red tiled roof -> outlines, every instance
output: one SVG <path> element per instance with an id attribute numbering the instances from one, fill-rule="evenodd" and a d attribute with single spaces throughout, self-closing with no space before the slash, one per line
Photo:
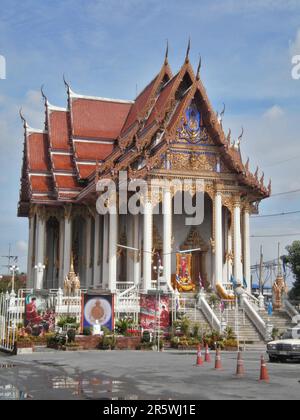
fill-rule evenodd
<path id="1" fill-rule="evenodd" d="M 70 155 L 65 155 L 52 153 L 52 157 L 53 169 L 55 170 L 68 171 L 72 171 L 73 173 L 73 167 L 72 156 Z"/>
<path id="2" fill-rule="evenodd" d="M 126 132 L 132 125 L 137 119 L 138 115 L 142 112 L 151 94 L 156 81 L 158 76 L 140 93 L 140 95 L 136 98 L 135 102 L 131 108 L 126 121 L 124 125 L 122 130 L 122 134 Z"/>
<path id="3" fill-rule="evenodd" d="M 30 175 L 30 180 L 31 188 L 33 193 L 46 193 L 51 192 L 52 188 L 52 180 L 50 176 L 49 176 Z"/>
<path id="4" fill-rule="evenodd" d="M 77 159 L 90 160 L 88 161 L 104 160 L 112 151 L 114 146 L 113 143 L 86 142 L 86 141 L 83 142 L 74 140 L 74 149 Z"/>
<path id="5" fill-rule="evenodd" d="M 67 111 L 54 111 L 50 110 L 49 115 L 49 134 L 50 144 L 53 149 L 64 150 L 69 151 L 70 149 L 69 137 L 68 120 L 69 116 Z"/>
<path id="6" fill-rule="evenodd" d="M 78 98 L 74 97 L 72 100 L 72 114 L 73 136 L 78 137 L 87 138 L 116 139 L 119 135 L 132 105 L 131 103 L 113 102 L 92 99 Z"/>
<path id="7" fill-rule="evenodd" d="M 91 165 L 77 163 L 77 167 L 79 174 L 80 178 L 82 179 L 86 179 L 95 171 L 96 165 L 97 164 Z"/>
<path id="8" fill-rule="evenodd" d="M 55 178 L 58 188 L 70 189 L 74 189 L 79 188 L 78 185 L 77 180 L 75 176 L 68 176 L 55 174 Z"/>
<path id="9" fill-rule="evenodd" d="M 27 156 L 29 164 L 29 171 L 35 171 L 46 172 L 50 170 L 48 150 L 48 139 L 46 133 L 30 133 L 27 137 Z"/>
<path id="10" fill-rule="evenodd" d="M 173 78 L 161 91 L 157 99 L 154 107 L 149 117 L 145 126 L 146 127 L 150 126 L 154 121 L 156 117 L 157 116 L 164 111 L 171 92 L 173 87 L 177 80 L 178 76 L 178 74 L 173 77 Z"/>

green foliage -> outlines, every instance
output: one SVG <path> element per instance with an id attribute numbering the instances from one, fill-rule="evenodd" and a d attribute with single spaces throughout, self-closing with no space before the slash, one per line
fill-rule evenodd
<path id="1" fill-rule="evenodd" d="M 102 350 L 111 350 L 115 349 L 116 343 L 116 339 L 114 335 L 104 335 L 101 339 L 98 348 Z"/>
<path id="2" fill-rule="evenodd" d="M 209 302 L 210 306 L 214 306 L 220 301 L 219 297 L 215 294 L 211 294 L 209 297 Z"/>
<path id="3" fill-rule="evenodd" d="M 66 344 L 66 336 L 63 334 L 54 334 L 56 335 L 51 335 L 51 336 L 47 338 L 47 346 L 51 348 L 60 348 Z"/>
<path id="4" fill-rule="evenodd" d="M 295 300 L 300 300 L 300 241 L 294 241 L 293 244 L 287 247 L 288 255 L 284 257 L 283 256 L 285 263 L 291 264 L 292 271 L 295 277 L 295 281 L 289 295 L 290 299 Z"/>
<path id="5" fill-rule="evenodd" d="M 236 336 L 234 332 L 233 328 L 228 326 L 225 330 L 224 332 L 224 336 L 225 340 L 235 340 L 236 338 Z"/>
<path id="6" fill-rule="evenodd" d="M 7 275 L 0 279 L 0 293 L 2 293 L 11 292 L 12 282 L 12 277 Z M 15 276 L 15 283 L 14 288 L 16 293 L 21 289 L 22 289 L 26 288 L 26 277 L 24 274 L 20 274 Z"/>
<path id="7" fill-rule="evenodd" d="M 149 331 L 144 331 L 143 333 L 141 342 L 145 344 L 147 343 L 151 343 L 151 335 Z"/>
<path id="8" fill-rule="evenodd" d="M 92 328 L 90 327 L 84 327 L 83 330 L 83 335 L 86 336 L 91 336 L 92 334 Z"/>
<path id="9" fill-rule="evenodd" d="M 68 343 L 74 343 L 76 338 L 76 330 L 74 329 L 69 329 L 67 332 L 68 339 Z"/>
<path id="10" fill-rule="evenodd" d="M 118 334 L 122 335 L 126 335 L 129 329 L 133 328 L 134 327 L 134 323 L 132 319 L 130 318 L 124 318 L 116 321 L 115 326 L 115 332 Z"/>
<path id="11" fill-rule="evenodd" d="M 79 325 L 76 323 L 76 319 L 75 317 L 65 316 L 61 316 L 58 321 L 57 324 L 60 328 L 64 328 L 67 324 L 70 325 Z"/>

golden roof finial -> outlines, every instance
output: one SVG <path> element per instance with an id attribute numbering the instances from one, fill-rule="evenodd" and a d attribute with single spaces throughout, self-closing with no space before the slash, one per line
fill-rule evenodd
<path id="1" fill-rule="evenodd" d="M 164 64 L 167 65 L 168 63 L 169 47 L 169 43 L 167 38 L 167 43 L 166 47 L 165 58 Z"/>
<path id="2" fill-rule="evenodd" d="M 187 64 L 189 61 L 189 55 L 191 47 L 191 39 L 189 36 L 188 46 L 187 48 L 185 60 Z"/>
<path id="3" fill-rule="evenodd" d="M 200 54 L 199 58 L 199 62 L 196 75 L 196 80 L 200 80 L 200 72 L 202 63 L 202 59 Z"/>

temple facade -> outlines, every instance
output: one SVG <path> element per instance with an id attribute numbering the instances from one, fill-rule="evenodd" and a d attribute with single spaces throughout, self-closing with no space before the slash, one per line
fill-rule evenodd
<path id="1" fill-rule="evenodd" d="M 80 280 L 81 288 L 114 292 L 123 291 L 135 287 L 144 293 L 157 288 L 158 278 L 170 292 L 176 290 L 195 293 L 199 287 L 215 289 L 225 297 L 232 284 L 232 279 L 251 290 L 250 257 L 250 215 L 258 211 L 259 202 L 270 195 L 271 185 L 265 187 L 264 176 L 250 171 L 249 161 L 243 162 L 240 147 L 242 136 L 233 141 L 231 133 L 225 134 L 222 125 L 223 112 L 219 116 L 213 109 L 200 78 L 200 64 L 195 74 L 190 63 L 188 49 L 183 66 L 174 76 L 166 54 L 162 69 L 134 101 L 127 101 L 77 95 L 65 81 L 67 96 L 67 108 L 59 108 L 51 105 L 42 91 L 45 107 L 45 126 L 43 131 L 31 129 L 21 113 L 25 134 L 23 165 L 18 216 L 29 218 L 28 287 L 36 290 L 62 288 L 72 265 Z M 138 189 L 128 188 L 125 202 L 120 196 L 120 173 L 133 185 L 142 180 L 148 187 L 147 193 L 140 196 L 138 212 L 123 211 Z M 176 203 L 185 201 L 184 197 L 188 197 L 193 207 L 204 210 L 198 223 L 186 223 L 190 216 L 183 205 L 183 212 L 175 212 Z M 107 214 L 99 212 L 97 202 L 107 191 L 98 187 L 108 180 L 116 184 L 114 200 L 107 199 Z M 184 185 L 180 200 L 178 185 Z M 154 186 L 157 181 L 164 181 L 159 188 Z"/>

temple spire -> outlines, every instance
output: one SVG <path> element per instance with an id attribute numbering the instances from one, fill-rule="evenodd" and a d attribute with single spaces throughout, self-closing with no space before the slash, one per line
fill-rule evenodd
<path id="1" fill-rule="evenodd" d="M 165 55 L 165 59 L 164 64 L 167 65 L 168 65 L 168 61 L 169 49 L 169 43 L 167 38 L 166 50 Z"/>
<path id="2" fill-rule="evenodd" d="M 189 55 L 191 47 L 191 38 L 189 37 L 188 45 L 186 53 L 185 62 L 188 63 L 189 61 Z"/>
<path id="3" fill-rule="evenodd" d="M 40 91 L 41 89 L 41 93 L 43 100 L 44 98 L 45 106 L 47 106 L 48 102 L 47 96 L 45 95 L 44 90 L 44 85 L 42 85 Z"/>
<path id="4" fill-rule="evenodd" d="M 199 59 L 199 60 L 196 76 L 196 80 L 200 80 L 200 73 L 202 62 L 202 58 L 200 54 Z"/>
<path id="5" fill-rule="evenodd" d="M 27 122 L 23 114 L 22 108 L 20 108 L 19 113 L 21 120 L 22 120 L 24 129 L 26 130 L 28 126 Z"/>

